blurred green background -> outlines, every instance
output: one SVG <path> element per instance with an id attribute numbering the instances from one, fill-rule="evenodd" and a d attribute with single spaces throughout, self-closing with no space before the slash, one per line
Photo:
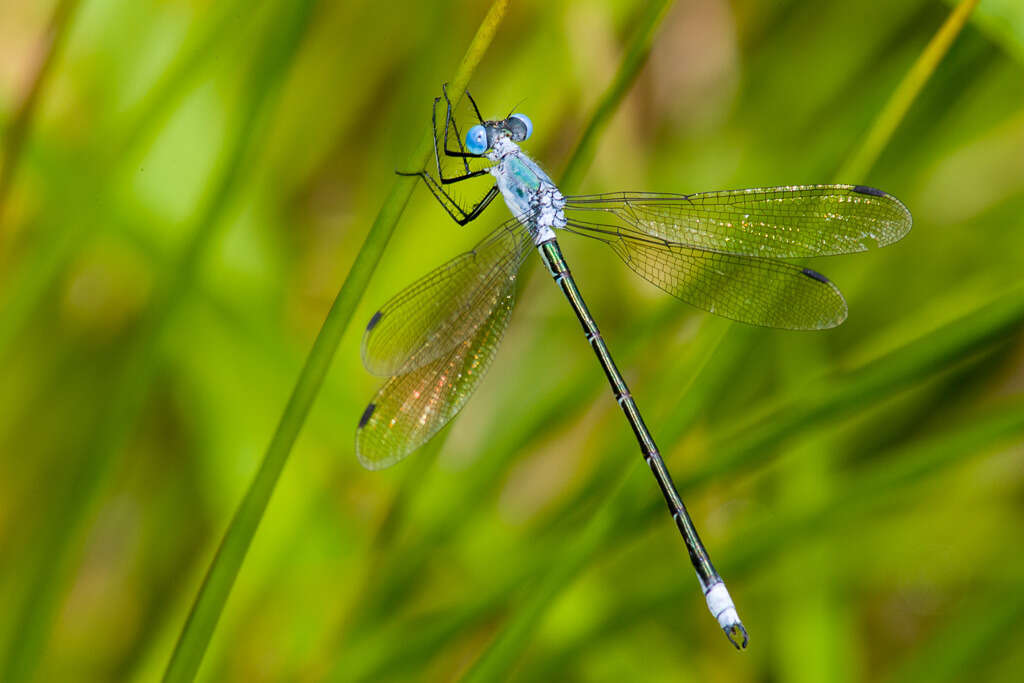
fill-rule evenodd
<path id="1" fill-rule="evenodd" d="M 676 192 L 838 181 L 879 186 L 908 204 L 916 222 L 908 238 L 885 250 L 815 262 L 847 295 L 850 319 L 833 332 L 799 333 L 747 328 L 695 311 L 637 279 L 602 246 L 567 237 L 562 245 L 751 633 L 750 650 L 736 654 L 706 611 L 684 548 L 572 313 L 548 277 L 530 268 L 506 340 L 486 381 L 452 428 L 415 456 L 386 472 L 364 472 L 352 454 L 355 423 L 379 382 L 360 367 L 362 325 L 388 296 L 473 243 L 508 213 L 498 204 L 466 229 L 452 224 L 423 187 L 417 189 L 356 313 L 265 516 L 199 672 L 199 680 L 350 680 L 695 681 L 1020 680 L 1024 666 L 1024 289 L 1024 7 L 1013 0 L 982 2 L 866 176 L 841 178 L 889 97 L 953 8 L 936 1 L 794 2 L 691 0 L 676 2 L 654 36 L 651 55 L 603 133 L 577 191 L 643 190 Z M 212 556 L 263 455 L 316 333 L 393 181 L 429 125 L 430 103 L 457 65 L 488 7 L 476 2 L 3 1 L 0 5 L 0 647 L 0 679 L 52 681 L 155 680 L 161 676 Z M 557 178 L 616 71 L 644 9 L 643 2 L 514 2 L 469 85 L 487 117 L 523 110 L 536 124 L 527 149 Z"/>

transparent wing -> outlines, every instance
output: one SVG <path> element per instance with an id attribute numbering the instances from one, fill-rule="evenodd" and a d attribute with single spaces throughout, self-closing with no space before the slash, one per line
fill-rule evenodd
<path id="1" fill-rule="evenodd" d="M 356 454 L 362 465 L 371 471 L 393 465 L 430 439 L 462 409 L 490 365 L 507 325 L 514 302 L 514 274 L 500 290 L 493 291 L 483 307 L 490 312 L 484 317 L 474 316 L 476 323 L 461 342 L 454 345 L 447 353 L 424 364 L 413 358 L 411 364 L 415 369 L 387 380 L 367 407 L 359 423 L 356 435 Z"/>
<path id="2" fill-rule="evenodd" d="M 528 230 L 518 219 L 511 219 L 500 226 L 469 251 L 456 257 L 419 280 L 394 297 L 371 317 L 363 338 L 362 355 L 365 367 L 372 373 L 383 376 L 403 374 L 447 355 L 452 349 L 475 333 L 492 312 L 495 296 L 506 289 L 514 279 L 533 243 Z"/>
<path id="3" fill-rule="evenodd" d="M 572 222 L 569 228 L 573 232 L 605 241 L 627 265 L 643 278 L 685 302 L 724 317 L 749 324 L 788 329 L 824 329 L 839 325 L 846 318 L 847 306 L 839 290 L 825 277 L 813 270 L 782 261 L 712 251 L 648 238 L 642 239 L 612 231 L 608 227 Z"/>
<path id="4" fill-rule="evenodd" d="M 906 207 L 895 197 L 871 187 L 847 185 L 812 185 L 751 189 L 683 195 L 644 193 L 619 193 L 569 197 L 565 209 L 582 222 L 613 224 L 624 233 L 655 237 L 669 242 L 720 252 L 768 258 L 793 258 L 851 253 L 888 245 L 901 239 L 911 228 L 912 218 Z"/>

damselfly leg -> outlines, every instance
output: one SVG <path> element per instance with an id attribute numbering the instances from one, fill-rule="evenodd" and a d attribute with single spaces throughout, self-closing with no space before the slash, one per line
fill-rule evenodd
<path id="1" fill-rule="evenodd" d="M 453 220 L 463 226 L 476 219 L 498 194 L 498 188 L 493 185 L 480 200 L 471 206 L 465 207 L 455 198 L 445 190 L 443 186 L 460 182 L 485 175 L 489 172 L 487 168 L 471 171 L 469 165 L 469 158 L 484 158 L 483 154 L 476 154 L 466 151 L 453 112 L 453 107 L 445 86 L 442 89 L 446 107 L 443 144 L 439 136 L 436 113 L 441 97 L 435 97 L 432 114 L 432 131 L 434 142 L 434 153 L 437 172 L 437 178 L 432 177 L 426 169 L 414 172 L 395 171 L 399 175 L 420 177 L 437 200 Z M 442 149 L 445 157 L 460 158 L 465 172 L 456 176 L 445 176 L 441 160 Z M 450 149 L 450 130 L 454 130 L 459 150 Z M 482 121 L 478 108 L 470 93 L 465 92 L 478 118 Z"/>

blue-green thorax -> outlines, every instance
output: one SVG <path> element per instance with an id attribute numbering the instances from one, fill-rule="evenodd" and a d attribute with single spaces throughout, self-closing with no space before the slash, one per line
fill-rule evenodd
<path id="1" fill-rule="evenodd" d="M 546 173 L 511 140 L 506 136 L 499 136 L 486 156 L 496 164 L 488 170 L 495 177 L 498 188 L 513 215 L 521 217 L 533 235 L 537 245 L 555 238 L 553 228 L 563 228 L 567 225 L 563 208 L 565 203 L 563 195 Z"/>

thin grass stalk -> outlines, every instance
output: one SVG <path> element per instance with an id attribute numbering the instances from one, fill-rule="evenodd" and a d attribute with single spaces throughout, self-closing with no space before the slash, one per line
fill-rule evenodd
<path id="1" fill-rule="evenodd" d="M 417 178 L 397 176 L 325 320 L 309 354 L 258 471 L 239 506 L 210 566 L 165 672 L 164 681 L 189 681 L 194 678 L 243 561 L 288 457 L 322 384 L 341 339 L 416 185 Z M 507 9 L 508 0 L 497 0 L 491 7 L 470 44 L 449 90 L 456 101 L 461 100 L 469 80 L 490 44 Z M 433 134 L 427 134 L 413 155 L 411 168 L 425 164 L 433 143 Z"/>
<path id="2" fill-rule="evenodd" d="M 125 350 L 125 359 L 95 431 L 79 461 L 78 470 L 69 480 L 66 491 L 53 497 L 58 500 L 44 525 L 29 585 L 19 605 L 16 634 L 8 644 L 3 681 L 19 681 L 33 675 L 52 626 L 54 615 L 75 559 L 80 555 L 84 532 L 97 507 L 106 482 L 119 461 L 125 443 L 140 412 L 158 363 L 160 345 L 170 322 L 190 289 L 201 261 L 237 189 L 266 110 L 296 52 L 307 25 L 314 0 L 297 5 L 284 3 L 287 13 L 277 21 L 247 80 L 241 121 L 227 147 L 226 159 L 214 183 L 189 243 L 142 320 L 133 342 Z"/>
<path id="3" fill-rule="evenodd" d="M 836 178 L 843 182 L 852 182 L 864 178 L 887 145 L 908 111 L 965 25 L 980 0 L 961 0 L 905 76 L 875 120 L 863 144 L 841 168 Z"/>

